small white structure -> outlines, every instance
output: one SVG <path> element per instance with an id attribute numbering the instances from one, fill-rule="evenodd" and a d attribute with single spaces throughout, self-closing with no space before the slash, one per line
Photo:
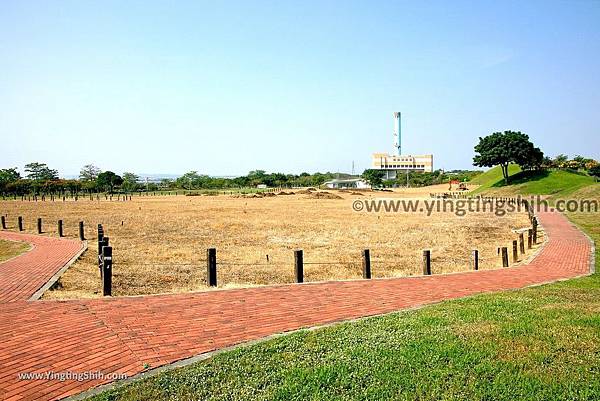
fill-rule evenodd
<path id="1" fill-rule="evenodd" d="M 327 188 L 334 189 L 348 189 L 352 188 L 357 189 L 368 189 L 372 187 L 364 180 L 360 178 L 351 178 L 349 179 L 335 179 L 325 182 L 324 184 Z"/>
<path id="2" fill-rule="evenodd" d="M 259 184 L 255 187 L 258 189 L 266 189 L 267 187 L 267 185 L 265 184 Z"/>

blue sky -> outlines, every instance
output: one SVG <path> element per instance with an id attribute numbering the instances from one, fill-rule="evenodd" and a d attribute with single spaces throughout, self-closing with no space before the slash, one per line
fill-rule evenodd
<path id="1" fill-rule="evenodd" d="M 44 161 L 64 175 L 77 174 L 81 165 L 93 163 L 104 169 L 142 173 L 182 173 L 191 170 L 213 175 L 238 175 L 254 169 L 285 172 L 350 171 L 353 160 L 358 171 L 368 168 L 373 151 L 392 151 L 392 112 L 403 112 L 403 149 L 408 153 L 434 153 L 436 169 L 470 168 L 476 139 L 493 131 L 510 129 L 525 131 L 546 154 L 579 154 L 600 159 L 600 1 L 485 2 L 283 1 L 260 2 L 144 1 L 0 1 L 0 133 L 2 152 L 0 167 L 21 167 L 29 161 Z"/>

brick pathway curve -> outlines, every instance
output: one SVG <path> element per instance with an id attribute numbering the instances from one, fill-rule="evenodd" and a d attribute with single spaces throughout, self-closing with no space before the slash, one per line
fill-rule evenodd
<path id="1" fill-rule="evenodd" d="M 132 375 L 141 372 L 146 364 L 155 367 L 224 347 L 281 332 L 343 320 L 384 313 L 483 292 L 510 289 L 588 274 L 591 251 L 590 241 L 563 216 L 555 213 L 546 213 L 539 216 L 549 238 L 547 245 L 535 259 L 527 265 L 508 269 L 422 277 L 274 286 L 187 294 L 65 301 L 26 301 L 39 286 L 77 252 L 81 244 L 73 241 L 4 232 L 0 232 L 0 238 L 22 239 L 31 242 L 36 248 L 19 258 L 0 264 L 0 400 L 39 400 L 58 399 L 78 393 L 103 383 L 108 380 L 75 381 L 19 380 L 18 374 L 25 372 L 73 372 L 100 371 L 106 374 L 116 372 Z"/>

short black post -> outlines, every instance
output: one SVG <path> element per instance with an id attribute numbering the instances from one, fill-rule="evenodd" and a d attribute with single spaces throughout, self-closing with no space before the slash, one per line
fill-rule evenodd
<path id="1" fill-rule="evenodd" d="M 366 249 L 362 251 L 362 270 L 363 278 L 366 279 L 371 279 L 371 269 L 370 250 Z"/>
<path id="2" fill-rule="evenodd" d="M 23 225 L 23 218 L 22 216 L 18 216 L 18 229 L 19 231 L 23 231 L 24 230 Z"/>
<path id="3" fill-rule="evenodd" d="M 519 235 L 519 246 L 521 255 L 524 255 L 525 253 L 525 247 L 524 234 L 522 231 Z"/>
<path id="4" fill-rule="evenodd" d="M 509 267 L 509 264 L 508 251 L 507 247 L 502 247 L 501 249 L 502 259 L 502 263 L 503 267 Z"/>
<path id="5" fill-rule="evenodd" d="M 84 223 L 83 221 L 79 221 L 79 238 L 82 242 L 83 241 L 85 240 L 84 229 Z"/>
<path id="6" fill-rule="evenodd" d="M 517 240 L 513 240 L 512 245 L 512 251 L 513 263 L 517 263 L 518 261 L 518 242 Z"/>
<path id="7" fill-rule="evenodd" d="M 99 225 L 98 230 L 98 263 L 100 274 L 102 274 L 102 263 L 101 258 L 102 260 L 102 254 L 103 238 L 104 234 L 101 225 Z"/>
<path id="8" fill-rule="evenodd" d="M 42 234 L 43 230 L 42 232 L 42 218 L 38 218 L 37 221 L 37 232 L 38 234 Z"/>
<path id="9" fill-rule="evenodd" d="M 423 250 L 423 275 L 431 275 L 431 251 L 429 250 Z"/>
<path id="10" fill-rule="evenodd" d="M 478 270 L 479 268 L 479 251 L 476 249 L 475 248 L 472 252 L 472 256 L 473 270 Z"/>
<path id="11" fill-rule="evenodd" d="M 215 287 L 217 286 L 217 269 L 216 252 L 216 248 L 208 248 L 207 251 L 207 282 L 208 286 Z"/>
<path id="12" fill-rule="evenodd" d="M 532 238 L 533 244 L 537 244 L 537 230 L 538 224 L 537 219 L 538 218 L 534 217 L 532 223 L 533 234 Z"/>
<path id="13" fill-rule="evenodd" d="M 58 235 L 59 237 L 63 237 L 63 222 L 62 220 L 58 220 Z"/>
<path id="14" fill-rule="evenodd" d="M 295 265 L 295 269 L 296 283 L 303 283 L 304 281 L 303 266 L 303 251 L 301 250 L 295 250 L 294 253 Z"/>
<path id="15" fill-rule="evenodd" d="M 527 245 L 528 249 L 531 249 L 532 247 L 532 241 L 533 231 L 532 229 L 528 229 L 528 236 Z"/>
<path id="16" fill-rule="evenodd" d="M 0 219 L 1 221 L 1 225 L 3 230 L 7 229 L 6 224 L 6 220 L 4 215 L 2 215 Z"/>
<path id="17" fill-rule="evenodd" d="M 102 276 L 103 292 L 103 296 L 111 296 L 112 294 L 112 246 L 102 246 Z"/>

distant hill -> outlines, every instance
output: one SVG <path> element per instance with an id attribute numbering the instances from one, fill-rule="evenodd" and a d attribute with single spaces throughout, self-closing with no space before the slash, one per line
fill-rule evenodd
<path id="1" fill-rule="evenodd" d="M 481 194 L 507 196 L 519 194 L 526 195 L 548 195 L 554 198 L 563 198 L 568 196 L 597 198 L 600 194 L 600 184 L 596 183 L 596 179 L 584 173 L 565 170 L 527 171 L 521 171 L 518 165 L 509 165 L 510 180 L 508 185 L 505 184 L 500 167 L 495 167 L 474 178 L 470 183 L 480 185 L 472 194 Z"/>

